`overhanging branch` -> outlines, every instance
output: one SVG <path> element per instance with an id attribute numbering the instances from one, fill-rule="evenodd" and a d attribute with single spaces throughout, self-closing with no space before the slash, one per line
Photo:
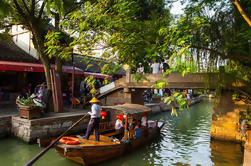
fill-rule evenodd
<path id="1" fill-rule="evenodd" d="M 29 14 L 31 16 L 32 16 L 30 10 L 29 10 L 27 5 L 25 1 L 23 0 L 22 0 L 23 4 L 24 7 Z"/>
<path id="2" fill-rule="evenodd" d="M 45 7 L 45 3 L 43 2 L 41 7 L 39 11 L 38 20 L 40 20 L 43 13 L 44 7 Z"/>
<path id="3" fill-rule="evenodd" d="M 23 17 L 25 20 L 26 21 L 28 22 L 30 20 L 28 20 L 26 15 L 23 11 L 19 4 L 18 4 L 17 0 L 13 0 L 13 1 L 15 5 L 17 10 L 21 17 Z"/>
<path id="4" fill-rule="evenodd" d="M 237 8 L 240 13 L 245 20 L 249 25 L 251 28 L 251 21 L 242 8 L 239 3 L 238 0 L 231 0 Z"/>
<path id="5" fill-rule="evenodd" d="M 35 4 L 36 4 L 35 0 L 32 0 L 31 7 L 31 14 L 33 17 L 35 9 Z"/>

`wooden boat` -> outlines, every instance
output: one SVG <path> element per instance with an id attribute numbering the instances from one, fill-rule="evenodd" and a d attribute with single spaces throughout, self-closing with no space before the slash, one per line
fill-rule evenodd
<path id="1" fill-rule="evenodd" d="M 158 136 L 162 127 L 163 127 L 164 123 L 155 121 L 150 121 L 149 119 L 147 128 L 142 129 L 142 134 L 135 137 L 131 137 L 130 132 L 132 131 L 124 130 L 124 136 L 122 140 L 118 140 L 115 136 L 119 133 L 117 132 L 110 132 L 105 135 L 100 135 L 100 141 L 95 141 L 94 135 L 90 136 L 89 140 L 83 139 L 80 138 L 80 144 L 74 145 L 70 145 L 59 143 L 54 147 L 57 153 L 61 156 L 82 164 L 85 165 L 85 164 L 90 165 L 99 163 L 122 155 L 129 151 L 133 150 L 140 146 L 144 145 L 148 143 Z M 141 105 L 135 104 L 123 104 L 125 105 L 109 106 L 103 106 L 102 108 L 111 115 L 109 121 L 113 121 L 115 116 L 122 113 L 125 115 L 125 129 L 128 129 L 127 124 L 131 122 L 133 118 L 140 118 L 151 111 L 151 109 L 147 107 Z"/>

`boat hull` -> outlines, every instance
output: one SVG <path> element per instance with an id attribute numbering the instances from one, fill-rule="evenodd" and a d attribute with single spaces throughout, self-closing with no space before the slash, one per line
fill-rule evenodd
<path id="1" fill-rule="evenodd" d="M 125 144 L 118 144 L 116 145 L 96 146 L 91 146 L 70 148 L 62 148 L 58 146 L 55 147 L 56 151 L 60 156 L 65 157 L 69 159 L 84 165 L 91 165 L 95 164 L 100 163 L 107 160 L 123 155 L 125 151 Z"/>

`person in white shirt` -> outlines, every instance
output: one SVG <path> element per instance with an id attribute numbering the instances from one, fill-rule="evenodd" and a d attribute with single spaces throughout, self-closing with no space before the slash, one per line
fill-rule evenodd
<path id="1" fill-rule="evenodd" d="M 115 130 L 121 130 L 119 129 L 123 128 L 123 124 L 121 120 L 119 119 L 117 119 L 115 125 Z"/>
<path id="2" fill-rule="evenodd" d="M 91 118 L 88 124 L 87 130 L 85 135 L 84 138 L 85 139 L 89 139 L 89 137 L 91 133 L 92 130 L 95 129 L 95 140 L 98 141 L 99 141 L 99 126 L 101 114 L 101 106 L 97 103 L 101 102 L 96 98 L 95 97 L 89 102 L 93 104 L 91 108 L 91 112 L 88 112 L 89 115 L 91 115 Z"/>
<path id="3" fill-rule="evenodd" d="M 142 136 L 147 136 L 148 132 L 147 133 L 148 123 L 148 114 L 146 113 L 142 116 L 141 121 L 141 126 Z"/>
<path id="4" fill-rule="evenodd" d="M 189 105 L 193 102 L 192 101 L 189 93 L 187 93 L 186 96 L 187 101 Z"/>
<path id="5" fill-rule="evenodd" d="M 151 65 L 152 73 L 153 74 L 159 74 L 160 72 L 160 63 L 156 62 L 156 60 L 153 61 L 155 62 Z"/>
<path id="6" fill-rule="evenodd" d="M 141 126 L 143 127 L 147 127 L 147 116 L 145 114 L 141 119 Z"/>
<path id="7" fill-rule="evenodd" d="M 144 66 L 143 68 L 142 63 L 139 63 L 139 67 L 137 68 L 137 72 L 141 74 L 145 74 L 144 71 Z"/>

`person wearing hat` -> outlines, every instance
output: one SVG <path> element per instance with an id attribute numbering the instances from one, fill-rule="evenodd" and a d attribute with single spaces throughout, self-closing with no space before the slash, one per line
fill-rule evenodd
<path id="1" fill-rule="evenodd" d="M 137 68 L 137 72 L 141 74 L 145 74 L 144 71 L 144 66 L 143 68 L 142 63 L 139 63 L 139 67 Z"/>
<path id="2" fill-rule="evenodd" d="M 88 113 L 91 117 L 90 121 L 89 121 L 86 133 L 84 137 L 85 139 L 89 139 L 89 137 L 93 129 L 95 129 L 95 140 L 98 141 L 99 141 L 99 126 L 101 114 L 101 106 L 99 104 L 100 101 L 96 98 L 94 96 L 90 102 L 91 104 L 92 102 L 91 112 L 88 112 Z"/>

